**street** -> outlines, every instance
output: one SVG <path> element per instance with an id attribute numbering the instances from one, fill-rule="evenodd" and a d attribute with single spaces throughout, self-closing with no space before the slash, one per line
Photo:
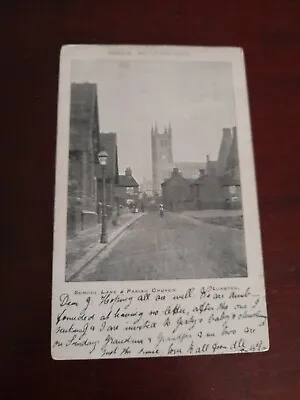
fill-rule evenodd
<path id="1" fill-rule="evenodd" d="M 99 254 L 77 277 L 76 281 L 169 280 L 174 279 L 195 279 L 241 277 L 247 276 L 243 231 L 229 228 L 220 228 L 211 224 L 203 223 L 176 213 L 166 212 L 162 219 L 157 212 L 150 212 L 141 217 L 122 233 L 111 248 Z"/>

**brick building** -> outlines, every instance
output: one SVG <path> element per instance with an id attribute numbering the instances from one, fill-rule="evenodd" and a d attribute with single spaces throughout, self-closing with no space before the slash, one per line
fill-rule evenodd
<path id="1" fill-rule="evenodd" d="M 70 88 L 71 92 L 70 99 L 69 154 L 68 200 L 67 229 L 68 235 L 73 235 L 77 231 L 83 228 L 83 225 L 90 226 L 97 223 L 97 182 L 95 176 L 96 165 L 98 162 L 98 154 L 100 147 L 99 125 L 97 95 L 97 88 L 95 84 L 84 83 L 80 84 L 72 83 Z M 85 214 L 85 221 L 81 218 Z"/>
<path id="2" fill-rule="evenodd" d="M 162 198 L 165 208 L 174 211 L 178 211 L 183 210 L 188 208 L 192 201 L 190 183 L 191 185 L 191 181 L 183 177 L 179 171 L 178 168 L 174 168 L 171 177 L 165 180 L 161 185 L 162 189 Z"/>
<path id="3" fill-rule="evenodd" d="M 137 182 L 132 175 L 132 171 L 130 167 L 127 167 L 124 175 L 119 175 L 119 182 L 115 189 L 116 189 L 116 196 L 120 205 L 124 206 L 128 206 L 131 204 L 137 204 L 139 200 L 139 186 Z"/>
<path id="4" fill-rule="evenodd" d="M 241 195 L 239 164 L 236 127 L 232 128 L 224 128 L 217 161 L 213 161 L 207 156 L 206 168 L 200 170 L 200 176 L 191 185 L 191 189 L 195 207 L 198 209 L 207 209 L 234 208 L 240 208 L 242 203 Z"/>
<path id="5" fill-rule="evenodd" d="M 224 208 L 224 201 L 222 187 L 220 183 L 220 180 L 217 176 L 217 161 L 211 161 L 207 155 L 207 160 L 206 169 L 201 169 L 199 177 L 191 183 L 191 190 L 195 208 L 200 209 L 220 209 Z"/>

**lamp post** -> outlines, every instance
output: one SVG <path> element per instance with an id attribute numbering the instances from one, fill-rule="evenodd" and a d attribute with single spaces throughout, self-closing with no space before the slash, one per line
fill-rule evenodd
<path id="1" fill-rule="evenodd" d="M 94 176 L 94 186 L 95 202 L 95 210 L 97 214 L 97 222 L 100 223 L 100 215 L 99 208 L 98 191 L 98 181 L 96 176 Z"/>
<path id="2" fill-rule="evenodd" d="M 102 227 L 100 243 L 107 243 L 107 239 L 106 218 L 106 175 L 105 177 L 108 155 L 108 154 L 105 150 L 101 150 L 98 156 L 99 163 L 102 169 Z"/>

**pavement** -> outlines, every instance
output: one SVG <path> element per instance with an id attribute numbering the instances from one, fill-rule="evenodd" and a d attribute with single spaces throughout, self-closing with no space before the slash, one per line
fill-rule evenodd
<path id="1" fill-rule="evenodd" d="M 184 211 L 182 214 L 184 217 L 197 219 L 203 222 L 216 225 L 220 227 L 225 227 L 233 229 L 244 229 L 243 214 L 242 210 L 202 210 Z"/>
<path id="2" fill-rule="evenodd" d="M 164 217 L 160 218 L 157 212 L 150 212 L 141 217 L 122 232 L 112 246 L 109 246 L 89 263 L 74 277 L 73 281 L 113 281 L 134 280 L 205 279 L 212 278 L 245 277 L 247 273 L 244 238 L 243 231 L 205 223 L 183 213 L 176 213 L 166 212 Z"/>
<path id="3" fill-rule="evenodd" d="M 243 215 L 242 210 L 225 210 L 219 209 L 221 210 L 199 210 L 185 211 L 184 210 L 183 215 L 189 216 L 195 218 L 200 218 L 198 219 L 205 218 L 216 218 L 235 217 Z"/>
<path id="4" fill-rule="evenodd" d="M 100 243 L 101 227 L 101 223 L 93 227 L 77 233 L 75 237 L 67 240 L 66 259 L 66 272 L 65 277 L 66 281 L 71 281 L 81 270 L 87 264 L 91 261 L 102 251 L 108 246 L 127 228 L 139 218 L 140 218 L 142 214 L 133 214 L 129 212 L 125 212 L 119 216 L 117 225 L 115 226 L 109 221 L 107 225 L 107 230 L 108 242 L 105 244 Z"/>

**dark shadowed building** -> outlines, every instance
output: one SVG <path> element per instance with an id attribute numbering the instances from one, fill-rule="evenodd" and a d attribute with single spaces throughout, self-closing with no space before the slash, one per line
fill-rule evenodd
<path id="1" fill-rule="evenodd" d="M 162 189 L 162 197 L 164 205 L 166 208 L 172 211 L 178 211 L 183 210 L 189 208 L 189 203 L 190 205 L 192 199 L 191 196 L 191 191 L 190 187 L 191 181 L 183 177 L 176 167 L 175 169 L 174 167 L 171 177 L 165 180 L 161 185 Z"/>
<path id="2" fill-rule="evenodd" d="M 219 209 L 224 208 L 224 202 L 222 188 L 219 178 L 217 176 L 217 161 L 211 161 L 209 155 L 207 155 L 206 169 L 200 169 L 200 174 L 198 178 L 191 185 L 191 189 L 195 207 L 198 209 Z"/>
<path id="3" fill-rule="evenodd" d="M 211 161 L 209 155 L 207 155 L 206 168 L 206 175 L 213 176 L 217 176 L 217 161 Z"/>
<path id="4" fill-rule="evenodd" d="M 68 235 L 72 235 L 77 231 L 83 228 L 97 223 L 96 205 L 97 199 L 97 182 L 95 176 L 95 169 L 98 162 L 98 154 L 100 147 L 99 124 L 97 98 L 97 89 L 96 84 L 85 83 L 81 84 L 71 83 L 70 108 L 70 125 L 69 148 L 68 211 L 67 223 L 68 227 Z M 81 217 L 85 214 L 85 220 Z"/>
<path id="5" fill-rule="evenodd" d="M 136 204 L 138 202 L 139 190 L 139 186 L 137 182 L 132 175 L 132 171 L 130 167 L 127 167 L 124 175 L 119 175 L 119 181 L 118 186 L 117 184 L 115 188 L 116 192 L 115 193 L 120 205 L 125 206 L 132 204 Z"/>
<path id="6" fill-rule="evenodd" d="M 200 204 L 201 208 L 208 209 L 219 209 L 224 207 L 224 202 L 222 189 L 219 178 L 217 174 L 218 161 L 211 161 L 208 154 L 207 156 L 206 172 L 205 176 L 201 176 L 197 181 L 199 185 L 199 193 L 200 197 L 197 203 L 199 207 L 199 201 L 200 199 Z"/>
<path id="7" fill-rule="evenodd" d="M 223 129 L 223 137 L 220 145 L 218 161 L 211 161 L 208 155 L 207 157 L 206 169 L 201 169 L 199 177 L 191 184 L 191 188 L 194 201 L 195 207 L 199 209 L 241 208 L 241 191 L 240 182 L 239 163 L 237 143 L 237 137 L 236 128 L 234 127 L 231 134 L 231 129 Z"/>
<path id="8" fill-rule="evenodd" d="M 205 170 L 201 170 L 200 173 L 199 178 L 191 184 L 191 190 L 192 190 L 195 207 L 198 209 L 220 209 L 224 208 L 224 202 L 223 193 L 219 178 L 217 177 L 215 173 L 207 174 Z"/>

